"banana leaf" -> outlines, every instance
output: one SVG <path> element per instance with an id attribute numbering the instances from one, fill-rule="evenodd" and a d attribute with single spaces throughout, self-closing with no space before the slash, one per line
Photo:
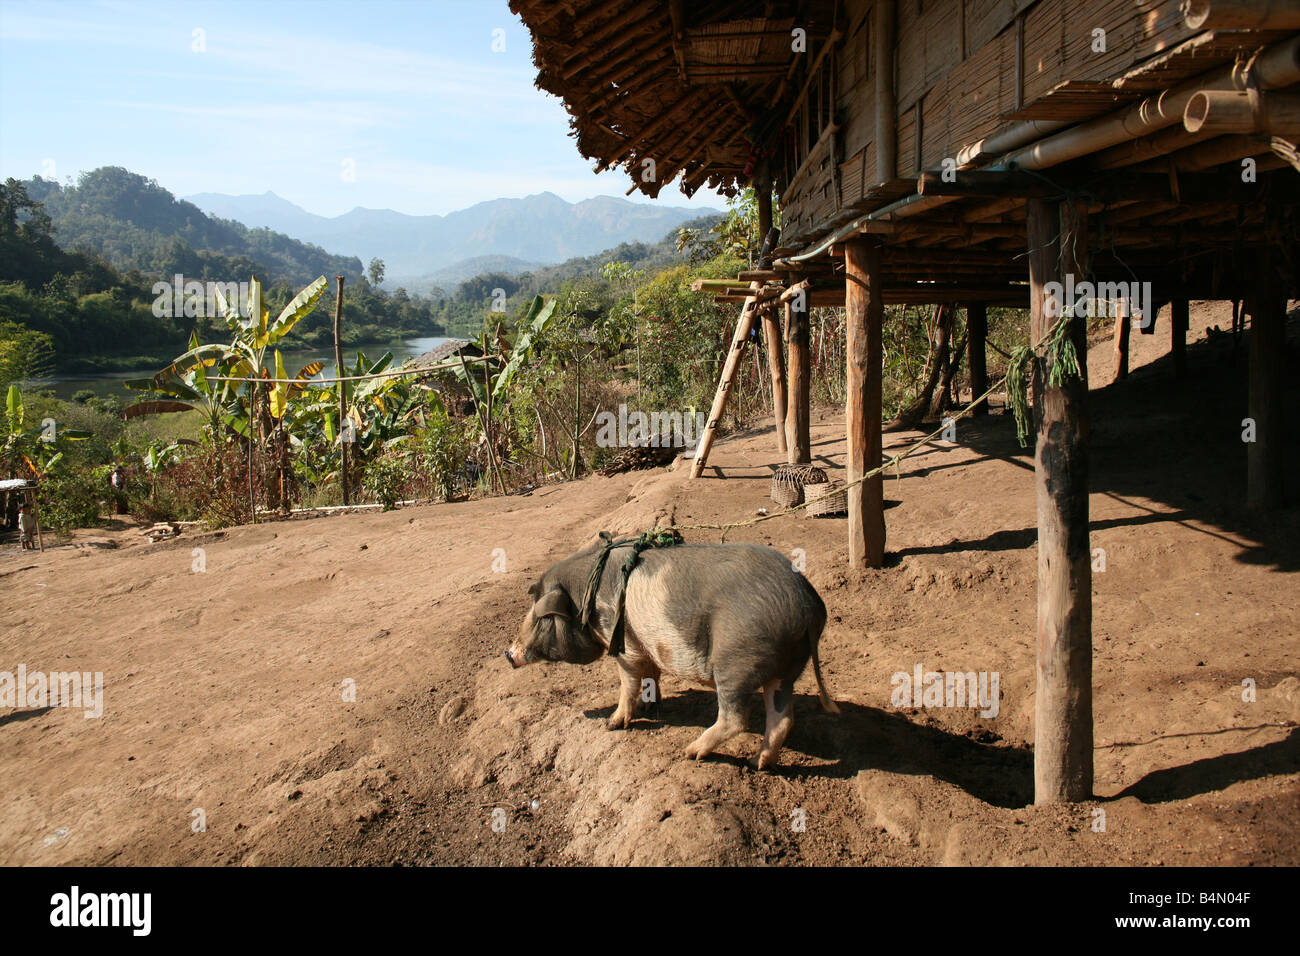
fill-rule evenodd
<path id="1" fill-rule="evenodd" d="M 181 401 L 146 401 L 132 404 L 123 410 L 123 417 L 129 419 L 154 414 L 191 411 L 196 410 L 193 404 Z"/>
<path id="2" fill-rule="evenodd" d="M 277 342 L 287 334 L 299 320 L 311 312 L 316 306 L 327 287 L 327 279 L 322 275 L 301 291 L 282 311 L 270 328 L 268 334 L 268 341 L 272 343 Z"/>
<path id="3" fill-rule="evenodd" d="M 493 378 L 492 393 L 495 398 L 510 386 L 516 373 L 528 357 L 535 341 L 543 335 L 555 317 L 556 299 L 551 299 L 548 303 L 539 295 L 534 298 L 521 325 L 522 331 L 515 343 L 509 359 L 504 368 Z"/>
<path id="4" fill-rule="evenodd" d="M 10 433 L 19 432 L 23 424 L 24 412 L 20 392 L 17 385 L 11 384 L 7 392 L 6 413 Z"/>

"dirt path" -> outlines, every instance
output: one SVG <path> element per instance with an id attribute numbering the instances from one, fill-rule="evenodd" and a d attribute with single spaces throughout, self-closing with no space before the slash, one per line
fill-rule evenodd
<path id="1" fill-rule="evenodd" d="M 663 470 L 557 486 L 519 497 L 264 525 L 151 546 L 129 527 L 84 533 L 36 557 L 7 544 L 0 555 L 0 670 L 103 672 L 103 717 L 64 707 L 0 709 L 0 863 L 291 863 L 1298 863 L 1300 822 L 1300 529 L 1295 507 L 1261 522 L 1243 511 L 1244 456 L 1239 438 L 1245 354 L 1231 367 L 1225 346 L 1193 347 L 1189 385 L 1169 391 L 1165 326 L 1156 337 L 1134 335 L 1133 375 L 1125 385 L 1094 391 L 1092 545 L 1105 550 L 1106 570 L 1094 576 L 1097 802 L 1062 808 L 1032 808 L 1033 637 L 1036 563 L 1032 464 L 1005 416 L 959 425 L 959 443 L 931 445 L 887 482 L 890 565 L 879 572 L 847 572 L 843 521 L 785 517 L 734 533 L 800 558 L 831 610 L 822 659 L 843 716 L 822 715 L 805 674 L 794 729 L 778 773 L 749 770 L 759 733 L 744 734 L 706 763 L 685 762 L 680 751 L 714 716 L 713 694 L 666 681 L 660 713 L 622 733 L 603 730 L 617 687 L 612 663 L 510 669 L 500 655 L 525 611 L 527 582 L 598 531 L 737 519 L 764 507 L 774 451 L 770 429 L 720 443 L 701 482 Z M 996 718 L 965 708 L 893 706 L 893 676 L 915 669 L 997 672 L 1000 696 Z M 843 466 L 842 419 L 827 413 L 813 423 L 814 455 Z M 1109 377 L 1105 344 L 1089 360 L 1095 389 Z M 1194 311 L 1194 341 L 1222 311 Z M 1245 678 L 1257 685 L 1255 702 L 1242 701 Z M 887 451 L 915 437 L 887 435 Z"/>

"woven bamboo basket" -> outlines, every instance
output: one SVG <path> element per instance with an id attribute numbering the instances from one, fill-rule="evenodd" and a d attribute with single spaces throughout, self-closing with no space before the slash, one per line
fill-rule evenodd
<path id="1" fill-rule="evenodd" d="M 809 503 L 806 510 L 811 517 L 827 517 L 843 515 L 847 512 L 847 492 L 839 481 L 832 480 L 824 482 L 806 484 L 803 489 Z"/>
<path id="2" fill-rule="evenodd" d="M 771 480 L 771 498 L 778 507 L 791 507 L 804 502 L 804 488 L 807 484 L 826 481 L 827 477 L 823 469 L 810 465 L 782 465 L 777 468 Z"/>

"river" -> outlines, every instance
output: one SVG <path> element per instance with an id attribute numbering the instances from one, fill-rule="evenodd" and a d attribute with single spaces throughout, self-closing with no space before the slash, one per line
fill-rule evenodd
<path id="1" fill-rule="evenodd" d="M 121 383 L 128 379 L 153 377 L 160 369 L 157 365 L 133 370 L 109 372 L 95 375 L 57 375 L 49 379 L 34 381 L 28 384 L 27 388 L 52 390 L 59 399 L 71 399 L 76 392 L 89 389 L 100 396 L 115 395 L 125 402 L 140 398 L 140 393 L 126 390 Z M 371 362 L 391 350 L 394 367 L 447 341 L 449 337 L 418 337 L 385 343 L 374 343 L 344 348 L 345 362 L 355 362 L 356 352 L 361 350 Z M 308 363 L 319 360 L 326 364 L 320 376 L 332 378 L 335 374 L 334 354 L 331 349 L 290 350 L 283 352 L 285 366 L 291 375 Z M 273 354 L 269 349 L 265 361 L 273 364 Z"/>

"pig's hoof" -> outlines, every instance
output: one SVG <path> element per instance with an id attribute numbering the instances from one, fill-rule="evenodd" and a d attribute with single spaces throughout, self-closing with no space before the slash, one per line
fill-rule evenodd
<path id="1" fill-rule="evenodd" d="M 699 760 L 708 755 L 710 751 L 694 742 L 685 749 L 685 756 L 689 759 Z"/>
<path id="2" fill-rule="evenodd" d="M 631 721 L 625 717 L 616 713 L 607 722 L 607 730 L 612 731 L 627 728 Z"/>
<path id="3" fill-rule="evenodd" d="M 749 764 L 759 770 L 764 770 L 776 765 L 776 753 L 771 751 L 763 750 L 757 757 L 750 760 Z"/>

